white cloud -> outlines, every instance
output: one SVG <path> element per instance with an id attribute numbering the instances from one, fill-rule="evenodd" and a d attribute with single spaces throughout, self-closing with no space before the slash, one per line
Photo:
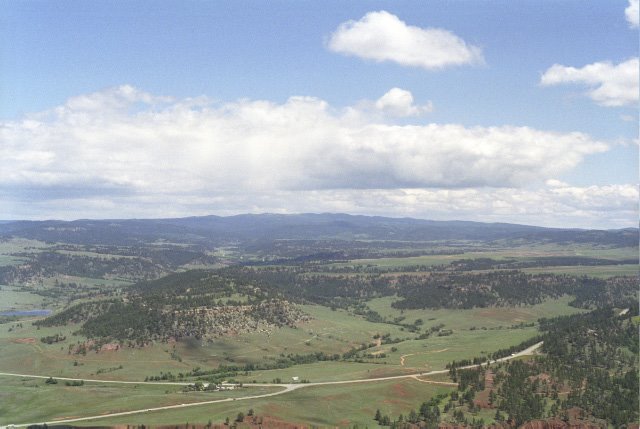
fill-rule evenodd
<path id="1" fill-rule="evenodd" d="M 342 117 L 343 120 L 348 120 L 354 123 L 358 122 L 363 123 L 378 121 L 383 122 L 399 118 L 419 117 L 434 110 L 431 100 L 422 105 L 415 104 L 413 94 L 409 91 L 395 87 L 388 91 L 376 100 L 361 100 L 356 105 L 345 108 Z"/>
<path id="2" fill-rule="evenodd" d="M 636 221 L 637 190 L 626 187 L 575 188 L 552 179 L 576 166 L 586 156 L 608 150 L 608 145 L 581 133 L 558 133 L 523 127 L 466 127 L 455 124 L 399 125 L 379 121 L 375 116 L 352 116 L 347 109 L 337 109 L 314 97 L 293 97 L 281 104 L 258 100 L 244 100 L 228 103 L 215 103 L 206 98 L 175 100 L 134 91 L 121 87 L 71 99 L 67 104 L 20 120 L 0 122 L 0 218 L 31 217 L 148 217 L 193 215 L 210 213 L 334 211 L 381 215 L 471 219 L 492 221 L 501 220 L 539 224 L 566 221 L 570 225 L 605 222 L 616 225 Z M 404 91 L 391 91 L 379 99 L 382 110 L 394 107 L 406 114 L 416 107 Z"/>
<path id="3" fill-rule="evenodd" d="M 637 28 L 639 25 L 640 15 L 640 11 L 639 0 L 629 0 L 629 4 L 625 11 L 625 15 L 627 20 L 632 28 Z"/>
<path id="4" fill-rule="evenodd" d="M 609 62 L 598 62 L 578 68 L 556 64 L 549 68 L 541 77 L 541 85 L 546 86 L 565 84 L 582 84 L 591 87 L 587 95 L 597 103 L 604 106 L 620 106 L 637 104 L 639 99 L 639 59 L 636 57 L 615 65 Z"/>
<path id="5" fill-rule="evenodd" d="M 351 20 L 341 24 L 331 36 L 328 43 L 329 50 L 346 55 L 351 55 L 380 62 L 385 61 L 391 61 L 404 66 L 421 67 L 428 70 L 467 64 L 476 64 L 484 62 L 481 49 L 469 44 L 453 33 L 443 29 L 433 28 L 422 28 L 408 25 L 396 16 L 386 11 L 368 13 L 358 21 Z"/>
<path id="6" fill-rule="evenodd" d="M 430 102 L 423 106 L 419 106 L 415 105 L 412 93 L 410 92 L 396 87 L 391 89 L 375 102 L 375 107 L 380 111 L 390 115 L 400 117 L 415 116 L 433 111 L 433 107 Z"/>
<path id="7" fill-rule="evenodd" d="M 496 186 L 518 186 L 555 176 L 576 166 L 587 155 L 607 150 L 607 146 L 582 133 L 556 133 L 524 127 L 466 127 L 454 124 L 396 125 L 351 118 L 314 97 L 292 97 L 283 104 L 245 100 L 218 105 L 203 101 L 179 100 L 159 105 L 136 96 L 124 103 L 121 89 L 112 89 L 82 97 L 75 97 L 63 106 L 22 120 L 2 122 L 0 156 L 0 183 L 13 186 L 66 186 L 81 183 L 98 187 L 122 187 L 138 191 L 153 192 L 157 189 L 183 191 L 366 188 Z M 378 100 L 383 108 L 395 108 L 406 114 L 415 109 L 404 91 L 392 91 Z M 110 108 L 100 110 L 97 100 Z"/>

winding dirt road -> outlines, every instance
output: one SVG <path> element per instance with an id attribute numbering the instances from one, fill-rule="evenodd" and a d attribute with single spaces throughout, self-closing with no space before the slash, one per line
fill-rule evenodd
<path id="1" fill-rule="evenodd" d="M 34 425 L 71 423 L 81 421 L 124 416 L 150 412 L 198 406 L 218 403 L 262 398 L 285 394 L 285 393 L 307 387 L 376 382 L 412 378 L 418 381 L 428 382 L 424 380 L 419 380 L 417 377 L 448 373 L 448 370 L 436 370 L 424 372 L 376 378 L 319 382 L 296 384 L 265 384 L 257 383 L 245 384 L 246 387 L 283 387 L 280 391 L 264 394 L 197 402 L 128 411 L 84 417 L 57 420 L 46 422 L 12 424 L 13 427 L 23 427 Z M 133 384 L 146 385 L 150 384 L 165 385 L 188 385 L 193 383 L 181 382 L 149 382 L 84 379 L 56 377 L 57 380 L 120 384 Z M 521 356 L 530 355 L 544 343 L 540 342 L 528 348 L 503 358 L 478 365 L 470 365 L 461 368 L 464 369 L 487 365 L 491 363 L 507 361 Z M 10 373 L 0 372 L 0 376 L 6 376 L 28 378 L 48 379 L 48 376 Z M 8 426 L 0 426 L 0 429 L 4 429 Z"/>

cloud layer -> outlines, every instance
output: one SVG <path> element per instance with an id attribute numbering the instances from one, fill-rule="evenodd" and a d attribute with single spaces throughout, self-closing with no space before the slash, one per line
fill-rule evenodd
<path id="1" fill-rule="evenodd" d="M 6 199 L 0 191 L 0 205 L 11 208 L 25 217 L 40 219 L 53 218 L 75 219 L 80 217 L 91 218 L 112 218 L 135 217 L 139 218 L 170 217 L 214 214 L 225 215 L 268 212 L 277 213 L 342 212 L 357 214 L 449 220 L 453 219 L 492 222 L 508 222 L 556 227 L 608 228 L 637 226 L 639 192 L 635 185 L 614 185 L 577 187 L 558 182 L 532 189 L 514 188 L 420 189 L 387 189 L 358 190 L 348 189 L 336 190 L 253 192 L 230 192 L 205 194 L 177 193 L 165 193 L 161 190 L 153 194 L 139 195 L 84 196 L 71 194 L 55 199 Z"/>
<path id="2" fill-rule="evenodd" d="M 607 222 L 626 226 L 636 215 L 637 189 L 633 186 L 579 188 L 548 181 L 578 165 L 585 156 L 606 151 L 609 146 L 582 133 L 557 133 L 525 127 L 466 127 L 456 124 L 395 125 L 376 115 L 352 114 L 357 107 L 338 109 L 315 97 L 293 97 L 281 104 L 260 100 L 243 100 L 219 104 L 205 97 L 179 100 L 151 95 L 127 85 L 73 98 L 63 105 L 22 119 L 1 123 L 0 168 L 0 204 L 4 209 L 3 217 L 82 217 L 176 216 L 212 213 L 333 211 L 401 216 L 513 221 L 551 225 L 572 218 L 571 225 Z M 415 114 L 417 108 L 410 92 L 395 88 L 371 104 L 390 115 L 404 116 Z M 81 215 L 74 207 L 82 207 Z"/>
<path id="3" fill-rule="evenodd" d="M 634 105 L 638 103 L 639 97 L 639 59 L 636 57 L 615 65 L 610 62 L 598 62 L 578 68 L 556 64 L 551 67 L 542 75 L 540 83 L 544 86 L 549 86 L 563 84 L 582 84 L 591 88 L 586 94 L 597 103 L 604 106 L 617 106 Z"/>
<path id="4" fill-rule="evenodd" d="M 481 48 L 469 44 L 453 33 L 443 29 L 433 28 L 422 28 L 408 25 L 396 16 L 385 11 L 367 13 L 364 17 L 357 21 L 352 20 L 341 24 L 331 36 L 328 42 L 328 48 L 335 52 L 380 62 L 389 61 L 405 66 L 420 67 L 428 70 L 439 69 L 450 66 L 484 63 Z"/>

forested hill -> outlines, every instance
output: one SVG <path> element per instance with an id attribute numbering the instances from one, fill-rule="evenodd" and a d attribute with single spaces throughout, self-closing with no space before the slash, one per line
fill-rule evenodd
<path id="1" fill-rule="evenodd" d="M 494 241 L 567 243 L 586 243 L 619 247 L 637 246 L 639 238 L 638 228 L 610 230 L 561 229 L 502 223 L 486 223 L 462 221 L 437 221 L 406 218 L 392 218 L 338 214 L 299 214 L 295 215 L 261 214 L 255 215 L 247 214 L 227 217 L 210 216 L 167 219 L 84 220 L 68 221 L 12 221 L 0 223 L 0 238 L 21 237 L 49 242 L 63 242 L 81 244 L 130 245 L 165 240 L 173 242 L 209 245 L 218 245 L 231 242 L 267 242 L 275 240 L 386 240 L 416 242 L 421 241 L 464 240 L 489 242 Z"/>

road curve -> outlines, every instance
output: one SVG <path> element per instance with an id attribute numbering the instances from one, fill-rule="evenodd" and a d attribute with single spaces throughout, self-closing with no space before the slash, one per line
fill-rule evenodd
<path id="1" fill-rule="evenodd" d="M 32 423 L 12 424 L 13 427 L 24 427 L 32 425 L 48 425 L 73 422 L 111 417 L 117 417 L 142 413 L 197 406 L 210 404 L 268 397 L 279 395 L 306 387 L 374 382 L 411 378 L 448 373 L 449 370 L 439 370 L 376 378 L 332 381 L 296 384 L 275 384 L 253 383 L 244 384 L 245 387 L 282 387 L 283 390 L 266 394 L 213 400 L 135 410 L 92 416 L 44 422 Z M 55 377 L 59 380 L 104 383 L 137 384 L 145 385 L 149 384 L 170 385 L 188 385 L 194 383 L 182 382 L 151 382 L 129 381 L 103 380 Z M 539 342 L 521 351 L 506 357 L 476 365 L 461 366 L 460 369 L 467 369 L 498 362 L 502 362 L 530 354 L 539 349 L 544 342 Z M 0 372 L 0 376 L 11 376 L 29 378 L 49 379 L 49 376 L 8 373 Z M 7 426 L 0 426 L 1 429 Z"/>

